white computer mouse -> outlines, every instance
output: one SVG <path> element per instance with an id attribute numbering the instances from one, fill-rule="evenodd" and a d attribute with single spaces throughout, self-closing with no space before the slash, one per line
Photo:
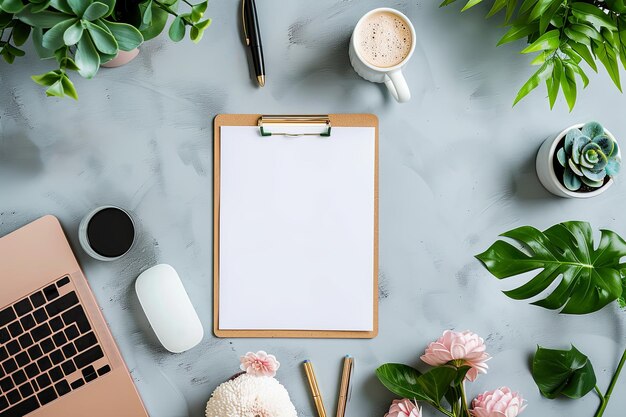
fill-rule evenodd
<path id="1" fill-rule="evenodd" d="M 174 353 L 180 353 L 195 347 L 202 339 L 204 334 L 202 325 L 176 270 L 168 264 L 159 264 L 141 273 L 135 283 L 136 292 L 146 316 L 159 340 L 166 349 Z"/>

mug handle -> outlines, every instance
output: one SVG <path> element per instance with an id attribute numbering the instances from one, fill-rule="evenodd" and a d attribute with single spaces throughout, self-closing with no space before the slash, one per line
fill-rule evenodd
<path id="1" fill-rule="evenodd" d="M 385 84 L 391 93 L 394 98 L 400 103 L 406 102 L 410 100 L 411 96 L 409 88 L 400 68 L 386 74 L 385 79 Z"/>

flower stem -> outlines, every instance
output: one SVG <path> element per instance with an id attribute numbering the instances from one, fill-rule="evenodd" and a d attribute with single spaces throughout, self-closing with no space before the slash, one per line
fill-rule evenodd
<path id="1" fill-rule="evenodd" d="M 620 374 L 623 367 L 626 362 L 626 349 L 625 349 L 620 360 L 615 372 L 611 380 L 608 388 L 603 397 L 596 386 L 596 392 L 600 395 L 601 403 L 599 408 L 594 417 L 602 417 L 610 399 L 610 397 L 619 377 Z"/>
<path id="2" fill-rule="evenodd" d="M 467 417 L 471 417 L 468 407 L 467 402 L 465 388 L 465 381 L 464 381 L 460 383 L 461 399 L 462 405 L 461 409 L 461 413 L 466 415 Z"/>
<path id="3" fill-rule="evenodd" d="M 442 407 L 435 407 L 437 410 L 449 417 L 457 417 L 454 414 Z"/>

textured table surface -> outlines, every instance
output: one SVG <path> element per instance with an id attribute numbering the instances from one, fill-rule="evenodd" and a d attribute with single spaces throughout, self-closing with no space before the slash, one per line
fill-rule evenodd
<path id="1" fill-rule="evenodd" d="M 37 60 L 33 52 L 11 66 L 0 63 L 0 234 L 5 234 L 46 213 L 58 216 L 69 236 L 152 417 L 201 416 L 212 389 L 237 371 L 239 355 L 262 349 L 276 354 L 282 364 L 277 378 L 288 388 L 300 416 L 316 416 L 300 364 L 305 358 L 313 359 L 329 413 L 334 415 L 342 355 L 350 353 L 356 357 L 356 373 L 349 417 L 382 416 L 392 397 L 376 380 L 373 370 L 384 361 L 416 364 L 425 346 L 445 329 L 470 329 L 485 337 L 492 357 L 489 374 L 469 386 L 470 395 L 505 385 L 522 392 L 530 403 L 525 415 L 591 417 L 599 401 L 591 394 L 579 401 L 541 399 L 527 365 L 537 344 L 565 348 L 572 342 L 592 358 L 601 388 L 605 389 L 626 341 L 626 313 L 612 305 L 591 316 L 565 316 L 504 297 L 501 291 L 521 281 L 501 282 L 491 277 L 472 257 L 490 245 L 499 233 L 527 223 L 543 229 L 560 221 L 578 219 L 626 235 L 625 186 L 621 180 L 605 194 L 589 201 L 562 200 L 549 195 L 537 181 L 533 159 L 543 139 L 574 123 L 598 119 L 619 138 L 626 137 L 623 112 L 625 101 L 604 72 L 594 76 L 571 114 L 561 99 L 550 113 L 543 90 L 511 108 L 512 99 L 532 70 L 517 44 L 498 48 L 494 46 L 503 32 L 496 21 L 484 21 L 485 8 L 459 15 L 460 4 L 440 10 L 434 1 L 301 1 L 257 0 L 266 54 L 268 81 L 264 89 L 254 87 L 239 31 L 239 5 L 235 0 L 212 1 L 206 14 L 215 20 L 200 44 L 170 42 L 164 35 L 142 46 L 140 56 L 126 67 L 102 71 L 91 81 L 74 77 L 81 101 L 50 99 L 28 77 L 48 70 L 50 63 Z M 372 112 L 380 118 L 380 335 L 372 340 L 218 340 L 212 333 L 212 118 L 219 113 L 286 113 Z M 353 25 L 367 10 L 384 5 L 399 8 L 414 22 L 419 42 L 405 73 L 414 98 L 406 105 L 396 104 L 382 87 L 362 80 L 351 70 L 346 49 Z M 206 335 L 201 345 L 183 354 L 172 355 L 159 346 L 140 309 L 132 285 L 140 272 L 161 261 L 176 267 L 205 326 Z M 106 264 L 91 259 L 78 247 L 77 230 L 81 217 L 94 207 L 111 203 L 133 210 L 142 225 L 139 243 L 123 260 Z M 624 375 L 604 416 L 621 417 L 626 401 L 626 379 Z"/>

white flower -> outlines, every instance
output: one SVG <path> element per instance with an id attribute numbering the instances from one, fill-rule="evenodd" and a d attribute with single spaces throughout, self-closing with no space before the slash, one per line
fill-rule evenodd
<path id="1" fill-rule="evenodd" d="M 297 413 L 286 389 L 275 379 L 271 377 L 244 374 L 232 380 L 223 383 L 216 388 L 206 406 L 206 417 L 297 417 Z"/>

